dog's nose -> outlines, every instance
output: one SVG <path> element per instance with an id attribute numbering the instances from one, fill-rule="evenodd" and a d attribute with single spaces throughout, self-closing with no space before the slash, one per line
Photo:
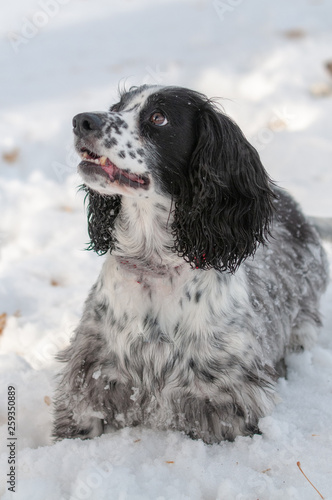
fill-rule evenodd
<path id="1" fill-rule="evenodd" d="M 80 113 L 73 118 L 73 130 L 75 134 L 79 137 L 85 137 L 93 133 L 100 131 L 104 123 L 100 115 L 96 113 Z"/>

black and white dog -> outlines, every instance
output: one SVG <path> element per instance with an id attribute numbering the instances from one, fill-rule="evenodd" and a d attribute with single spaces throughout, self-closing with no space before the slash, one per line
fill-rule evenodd
<path id="1" fill-rule="evenodd" d="M 129 90 L 108 112 L 78 114 L 73 120 L 76 148 L 82 159 L 78 169 L 83 179 L 88 201 L 88 227 L 91 240 L 89 248 L 106 256 L 101 272 L 86 301 L 83 316 L 70 345 L 59 357 L 65 364 L 57 389 L 54 432 L 56 439 L 99 436 L 105 430 L 140 425 L 161 429 L 175 429 L 210 443 L 258 432 L 258 419 L 272 411 L 276 398 L 274 386 L 286 352 L 310 347 L 315 340 L 320 324 L 318 308 L 319 299 L 327 284 L 327 261 L 316 232 L 292 198 L 272 183 L 260 161 L 258 153 L 248 142 L 236 124 L 203 95 L 187 89 L 173 87 L 143 86 Z"/>

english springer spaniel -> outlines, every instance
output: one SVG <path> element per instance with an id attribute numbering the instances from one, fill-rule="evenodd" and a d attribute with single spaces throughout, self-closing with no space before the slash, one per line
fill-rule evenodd
<path id="1" fill-rule="evenodd" d="M 73 120 L 76 148 L 82 159 L 78 169 L 83 179 L 88 205 L 89 249 L 106 255 L 101 272 L 86 301 L 82 318 L 69 347 L 58 356 L 65 364 L 56 390 L 54 438 L 93 438 L 106 430 L 138 425 L 182 431 L 193 438 L 213 443 L 259 432 L 258 420 L 272 411 L 276 399 L 275 384 L 287 352 L 309 348 L 314 342 L 321 322 L 318 310 L 319 299 L 327 284 L 327 260 L 314 227 L 304 216 L 295 201 L 270 180 L 255 149 L 248 142 L 237 125 L 202 94 L 184 88 L 143 85 L 123 94 L 120 101 L 105 112 L 77 114 Z"/>

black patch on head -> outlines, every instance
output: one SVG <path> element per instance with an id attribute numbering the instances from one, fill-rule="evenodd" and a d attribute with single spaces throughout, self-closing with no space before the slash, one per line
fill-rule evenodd
<path id="1" fill-rule="evenodd" d="M 122 158 L 126 158 L 126 154 L 125 151 L 121 150 L 118 154 L 119 157 Z"/>
<path id="2" fill-rule="evenodd" d="M 129 151 L 129 156 L 133 159 L 137 158 L 136 157 L 136 155 L 134 151 Z"/>
<path id="3" fill-rule="evenodd" d="M 179 193 L 178 184 L 181 179 L 181 175 L 188 173 L 189 160 L 195 144 L 195 121 L 198 108 L 190 97 L 191 90 L 169 87 L 163 89 L 159 89 L 148 97 L 145 104 L 140 113 L 140 129 L 142 137 L 153 143 L 156 150 L 159 161 L 155 165 L 155 158 L 153 168 L 157 168 L 162 187 L 168 194 L 172 195 Z M 161 112 L 167 119 L 168 123 L 164 126 L 158 126 L 153 124 L 150 119 L 154 112 Z"/>
<path id="4" fill-rule="evenodd" d="M 159 128 L 156 144 L 160 165 L 158 172 L 162 179 L 164 188 L 173 196 L 175 203 L 173 230 L 175 241 L 174 250 L 195 268 L 208 269 L 212 267 L 219 270 L 235 272 L 243 260 L 254 253 L 259 243 L 264 243 L 268 234 L 275 195 L 272 189 L 272 184 L 260 160 L 257 152 L 247 141 L 239 128 L 231 119 L 220 112 L 205 96 L 185 89 L 166 90 L 163 94 L 164 102 L 161 106 L 168 118 L 168 125 Z"/>
<path id="5" fill-rule="evenodd" d="M 153 144 L 157 154 L 151 159 L 147 156 L 147 167 L 156 171 L 161 189 L 174 199 L 174 221 L 172 227 L 175 244 L 173 250 L 186 260 L 194 268 L 206 269 L 213 268 L 222 271 L 235 271 L 244 259 L 253 254 L 260 243 L 264 243 L 268 235 L 269 225 L 272 215 L 274 194 L 270 180 L 260 161 L 258 153 L 247 141 L 238 126 L 203 95 L 187 89 L 172 87 L 160 89 L 156 86 L 156 91 L 148 96 L 139 116 L 140 137 Z M 168 120 L 165 126 L 157 126 L 149 120 L 154 112 L 162 112 Z M 124 98 L 124 103 L 128 103 L 130 98 L 147 87 L 135 89 Z M 144 150 L 139 148 L 137 154 L 143 154 Z"/>

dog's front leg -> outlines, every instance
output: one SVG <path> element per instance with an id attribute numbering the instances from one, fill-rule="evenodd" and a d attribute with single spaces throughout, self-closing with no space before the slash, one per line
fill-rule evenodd
<path id="1" fill-rule="evenodd" d="M 96 437 L 102 434 L 104 428 L 103 419 L 96 416 L 92 408 L 85 405 L 85 408 L 82 412 L 82 405 L 75 405 L 72 394 L 68 394 L 64 391 L 59 391 L 57 399 L 55 403 L 55 415 L 53 432 L 53 436 L 57 441 L 66 438 L 76 438 L 87 439 Z"/>
<path id="2" fill-rule="evenodd" d="M 96 437 L 102 434 L 104 425 L 104 410 L 105 406 L 103 398 L 103 381 L 100 375 L 104 360 L 105 346 L 100 335 L 80 328 L 74 337 L 70 346 L 59 355 L 59 360 L 66 363 L 63 371 L 60 375 L 54 406 L 55 414 L 53 435 L 56 439 L 73 438 L 78 437 L 84 439 Z"/>

